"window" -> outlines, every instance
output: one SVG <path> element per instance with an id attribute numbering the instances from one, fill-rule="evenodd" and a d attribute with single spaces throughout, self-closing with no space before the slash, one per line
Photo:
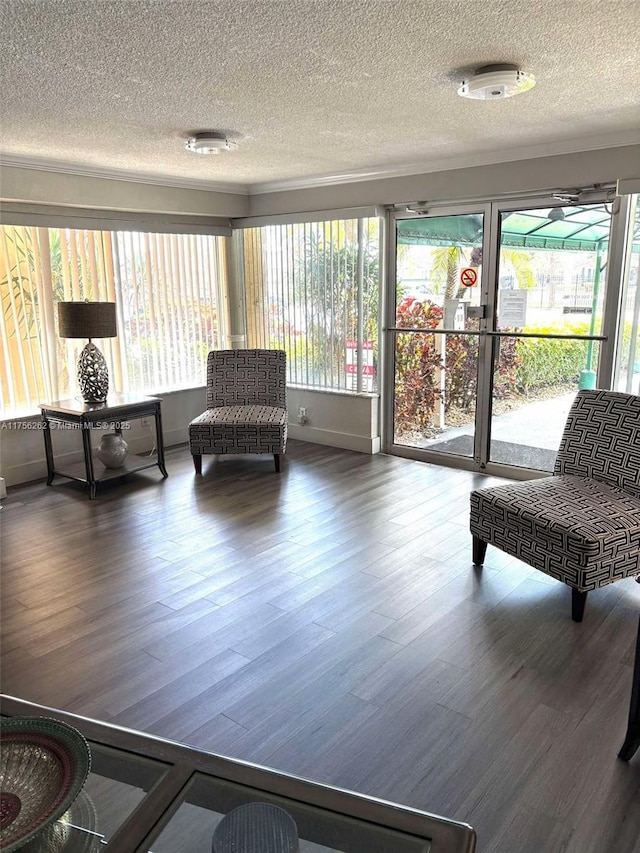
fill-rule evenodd
<path id="1" fill-rule="evenodd" d="M 379 218 L 363 218 L 255 227 L 243 230 L 247 318 L 247 341 L 249 346 L 283 348 L 287 353 L 289 384 L 322 389 L 353 391 L 375 391 L 377 386 L 379 288 Z"/>
<path id="2" fill-rule="evenodd" d="M 60 399 L 77 394 L 75 367 L 77 353 L 87 341 L 61 340 L 57 334 L 57 301 L 84 300 L 116 301 L 118 337 L 98 342 L 110 370 L 110 388 L 122 391 L 156 393 L 204 384 L 207 351 L 220 346 L 219 294 L 225 285 L 225 237 L 202 235 L 188 235 L 12 226 L 0 226 L 0 292 L 2 303 L 0 338 L 3 356 L 0 369 L 2 417 L 32 413 L 40 401 Z"/>
<path id="3" fill-rule="evenodd" d="M 630 217 L 630 224 L 623 271 L 622 298 L 622 307 L 618 337 L 618 345 L 614 387 L 620 391 L 636 394 L 640 394 L 640 195 L 636 195 L 631 198 Z"/>

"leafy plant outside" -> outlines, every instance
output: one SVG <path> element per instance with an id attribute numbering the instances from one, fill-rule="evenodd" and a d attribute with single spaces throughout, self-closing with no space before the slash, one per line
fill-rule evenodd
<path id="1" fill-rule="evenodd" d="M 397 333 L 395 357 L 395 395 L 394 400 L 396 429 L 401 431 L 407 429 L 423 429 L 430 424 L 436 405 L 442 396 L 438 381 L 439 371 L 443 366 L 442 360 L 437 350 L 434 335 L 417 332 Z M 397 308 L 396 323 L 399 328 L 419 328 L 427 331 L 438 327 L 443 317 L 443 309 L 428 300 L 421 302 L 411 297 L 403 297 Z"/>
<path id="2" fill-rule="evenodd" d="M 398 432 L 421 430 L 431 426 L 437 403 L 444 400 L 445 412 L 454 409 L 469 411 L 475 406 L 477 377 L 478 337 L 471 335 L 447 334 L 443 360 L 437 349 L 435 335 L 422 335 L 417 332 L 397 333 L 396 342 L 395 407 L 395 427 Z M 519 338 L 506 336 L 501 338 L 494 373 L 494 398 L 499 400 L 514 399 L 527 396 L 539 389 L 555 385 L 577 384 L 580 373 L 586 366 L 588 341 L 579 339 Z M 399 302 L 396 321 L 398 327 L 435 329 L 442 319 L 442 309 L 427 300 L 421 302 L 411 297 L 405 297 Z M 588 322 L 561 326 L 527 326 L 526 332 L 543 335 L 556 333 L 588 335 Z M 597 364 L 597 346 L 594 346 L 593 365 Z M 444 388 L 440 384 L 440 376 L 444 376 Z M 472 329 L 469 321 L 466 329 Z"/>
<path id="3" fill-rule="evenodd" d="M 517 340 L 518 362 L 515 375 L 514 390 L 520 394 L 527 395 L 537 388 L 553 385 L 577 382 L 581 370 L 585 368 L 589 341 L 579 340 L 544 338 L 522 338 Z M 562 327 L 550 326 L 534 326 L 525 328 L 526 332 L 540 335 L 557 333 L 583 335 L 589 334 L 588 324 L 584 322 Z M 597 349 L 594 348 L 593 365 L 597 364 Z"/>

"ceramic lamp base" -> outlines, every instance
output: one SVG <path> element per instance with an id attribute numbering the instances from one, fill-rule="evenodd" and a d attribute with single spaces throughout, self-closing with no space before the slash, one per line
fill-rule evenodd
<path id="1" fill-rule="evenodd" d="M 77 375 L 81 393 L 84 401 L 88 403 L 94 403 L 105 402 L 108 394 L 109 380 L 107 364 L 101 352 L 90 340 L 80 353 L 77 366 Z"/>

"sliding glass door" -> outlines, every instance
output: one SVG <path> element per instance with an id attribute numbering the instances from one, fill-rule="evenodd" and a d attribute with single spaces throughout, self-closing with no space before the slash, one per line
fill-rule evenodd
<path id="1" fill-rule="evenodd" d="M 606 291 L 606 274 L 611 225 L 611 208 L 603 202 L 539 208 L 498 209 L 493 212 L 498 243 L 496 286 L 493 290 L 492 326 L 489 332 L 493 354 L 491 386 L 489 462 L 552 472 L 558 446 L 569 409 L 579 388 L 595 388 Z"/>
<path id="2" fill-rule="evenodd" d="M 482 261 L 487 209 L 480 207 L 474 210 L 444 213 L 434 216 L 407 216 L 395 218 L 394 271 L 392 341 L 394 371 L 393 380 L 392 432 L 394 447 L 473 458 L 475 445 L 477 389 L 482 312 Z"/>
<path id="3" fill-rule="evenodd" d="M 601 355 L 612 362 L 613 342 L 611 315 L 619 301 L 607 293 L 614 205 L 598 196 L 583 201 L 577 196 L 498 204 L 415 213 L 397 212 L 391 216 L 387 351 L 392 362 L 387 381 L 386 447 L 391 453 L 474 469 L 516 475 L 518 470 L 552 471 L 566 415 L 578 389 L 597 387 Z M 632 385 L 640 379 L 638 360 L 639 314 L 637 246 L 630 237 L 625 276 L 625 319 L 618 349 L 618 384 Z"/>

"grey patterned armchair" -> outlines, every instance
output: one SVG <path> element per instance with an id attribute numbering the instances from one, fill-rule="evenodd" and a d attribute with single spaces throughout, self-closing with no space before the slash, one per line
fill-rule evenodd
<path id="1" fill-rule="evenodd" d="M 280 457 L 285 453 L 287 436 L 286 381 L 286 353 L 280 350 L 248 349 L 213 351 L 208 354 L 207 369 L 206 411 L 189 423 L 189 442 L 196 473 L 202 474 L 202 454 L 274 454 L 275 470 L 280 472 Z"/>
<path id="2" fill-rule="evenodd" d="M 582 621 L 588 592 L 628 576 L 640 574 L 640 396 L 602 390 L 584 390 L 578 392 L 568 415 L 552 477 L 478 490 L 471 492 L 470 530 L 473 536 L 473 563 L 482 566 L 488 543 L 572 587 L 572 619 L 577 622 Z"/>

